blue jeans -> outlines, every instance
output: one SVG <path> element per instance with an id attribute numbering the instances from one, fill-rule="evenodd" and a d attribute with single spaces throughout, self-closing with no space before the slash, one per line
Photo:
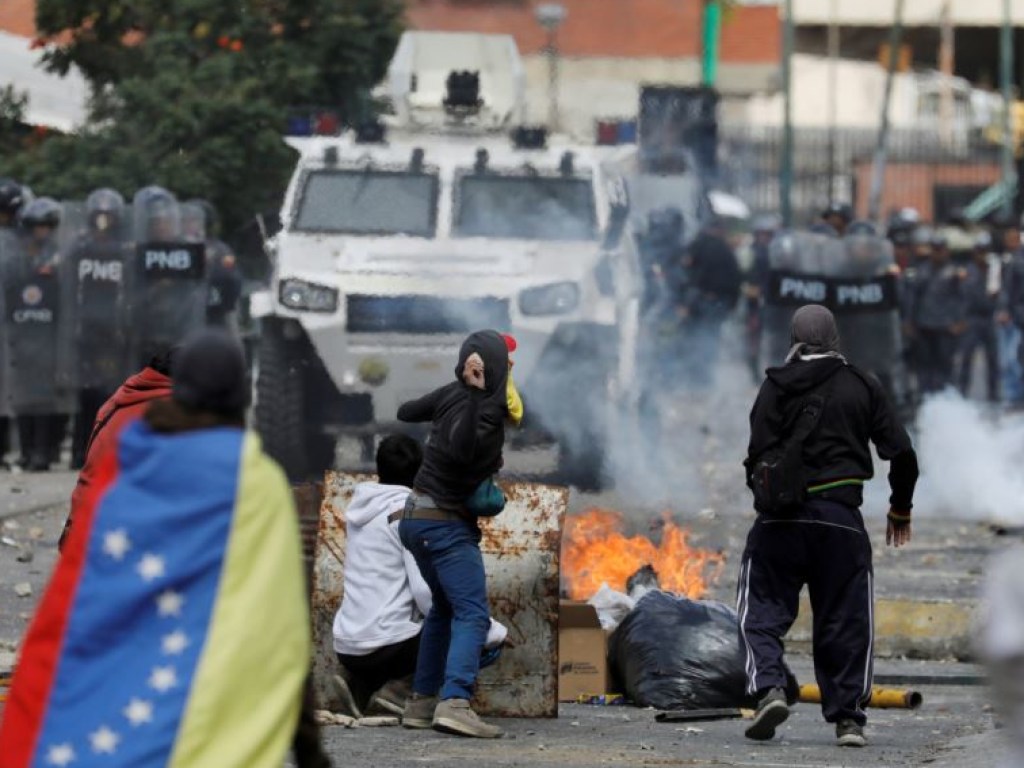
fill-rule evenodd
<path id="1" fill-rule="evenodd" d="M 1004 401 L 1008 403 L 1018 403 L 1024 400 L 1024 374 L 1018 356 L 1018 351 L 1021 341 L 1021 330 L 1013 323 L 1005 325 L 998 325 L 998 333 L 999 359 L 1002 383 L 1002 393 Z"/>
<path id="2" fill-rule="evenodd" d="M 437 696 L 441 699 L 471 699 L 478 672 L 489 623 L 489 613 L 482 556 L 479 546 L 479 532 L 468 524 L 460 521 L 405 520 L 401 520 L 399 532 L 402 543 L 413 555 L 432 594 L 433 605 L 423 627 L 413 689 L 418 695 Z"/>

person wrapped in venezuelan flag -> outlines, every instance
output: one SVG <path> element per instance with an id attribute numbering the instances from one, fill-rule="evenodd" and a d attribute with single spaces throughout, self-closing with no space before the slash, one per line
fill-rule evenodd
<path id="1" fill-rule="evenodd" d="M 143 418 L 128 425 L 102 466 L 76 521 L 24 642 L 0 728 L 0 767 L 57 766 L 279 768 L 296 732 L 310 657 L 309 619 L 294 502 L 282 470 L 263 453 L 258 437 L 244 429 L 246 374 L 241 348 L 223 331 L 206 330 L 187 342 L 175 362 L 171 398 L 151 402 Z M 299 757 L 300 765 L 325 764 Z"/>

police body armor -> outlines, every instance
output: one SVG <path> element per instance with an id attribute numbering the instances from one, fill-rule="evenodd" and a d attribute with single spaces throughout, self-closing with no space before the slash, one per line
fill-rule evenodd
<path id="1" fill-rule="evenodd" d="M 134 306 L 132 327 L 133 355 L 136 365 L 144 365 L 160 349 L 180 343 L 190 334 L 205 325 L 207 294 L 205 256 L 205 245 L 201 242 L 188 242 L 182 234 L 180 214 L 177 202 L 165 190 L 147 188 L 138 192 L 133 203 L 136 237 L 133 259 Z"/>
<path id="2" fill-rule="evenodd" d="M 70 320 L 63 297 L 62 272 L 56 238 L 40 244 L 22 237 L 20 251 L 11 258 L 4 258 L 3 275 L 4 323 L 6 327 L 7 399 L 10 412 L 17 415 L 44 414 L 67 414 L 73 411 L 73 378 L 70 363 Z"/>
<path id="3" fill-rule="evenodd" d="M 874 234 L 854 234 L 841 238 L 822 233 L 783 231 L 773 241 L 769 256 L 770 270 L 763 312 L 762 352 L 767 365 L 782 365 L 791 343 L 790 324 L 795 310 L 804 304 L 822 304 L 835 314 L 839 329 L 843 354 L 851 363 L 878 376 L 889 395 L 900 404 L 906 397 L 899 315 L 899 293 L 896 268 L 890 242 Z"/>

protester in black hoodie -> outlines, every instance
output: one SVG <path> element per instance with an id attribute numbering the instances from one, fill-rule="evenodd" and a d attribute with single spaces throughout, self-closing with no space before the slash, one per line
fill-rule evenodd
<path id="1" fill-rule="evenodd" d="M 474 501 L 501 467 L 507 406 L 508 350 L 504 338 L 494 330 L 473 333 L 463 344 L 456 370 L 456 381 L 421 398 L 402 405 L 397 418 L 407 422 L 432 422 L 432 431 L 398 532 L 405 547 L 411 551 L 432 594 L 432 606 L 422 631 L 412 696 L 407 703 L 402 724 L 410 728 L 432 728 L 465 736 L 495 738 L 503 735 L 500 729 L 480 720 L 470 706 L 490 617 Z"/>
<path id="2" fill-rule="evenodd" d="M 822 396 L 821 417 L 804 442 L 801 461 L 807 483 L 806 501 L 782 514 L 760 513 L 748 536 L 739 577 L 737 610 L 746 658 L 748 692 L 759 699 L 757 715 L 745 735 L 756 740 L 772 739 L 776 727 L 788 717 L 787 684 L 793 678 L 783 659 L 782 639 L 797 616 L 799 592 L 807 584 L 813 613 L 814 661 L 825 720 L 835 724 L 839 746 L 863 746 L 864 705 L 870 696 L 872 675 L 873 613 L 873 577 L 871 548 L 860 511 L 863 484 L 874 475 L 869 443 L 873 441 L 880 457 L 891 462 L 889 477 L 891 492 L 886 543 L 899 547 L 911 541 L 910 511 L 918 472 L 916 456 L 909 437 L 896 418 L 878 380 L 847 363 L 839 352 L 839 336 L 833 316 L 825 307 L 810 305 L 797 310 L 792 322 L 792 347 L 785 366 L 769 369 L 751 413 L 751 437 L 747 456 L 748 482 L 753 488 L 750 471 L 766 452 L 791 436 L 794 424 L 812 395 Z"/>

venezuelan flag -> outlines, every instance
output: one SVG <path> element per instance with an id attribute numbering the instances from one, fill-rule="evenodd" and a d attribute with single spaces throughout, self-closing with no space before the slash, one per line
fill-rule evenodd
<path id="1" fill-rule="evenodd" d="M 309 620 L 304 590 L 298 527 L 290 490 L 280 469 L 263 454 L 257 436 L 238 429 L 222 428 L 162 436 L 138 421 L 123 432 L 117 454 L 102 468 L 95 492 L 82 511 L 27 634 L 0 726 L 0 767 L 52 766 L 280 768 L 296 725 L 310 653 Z"/>

